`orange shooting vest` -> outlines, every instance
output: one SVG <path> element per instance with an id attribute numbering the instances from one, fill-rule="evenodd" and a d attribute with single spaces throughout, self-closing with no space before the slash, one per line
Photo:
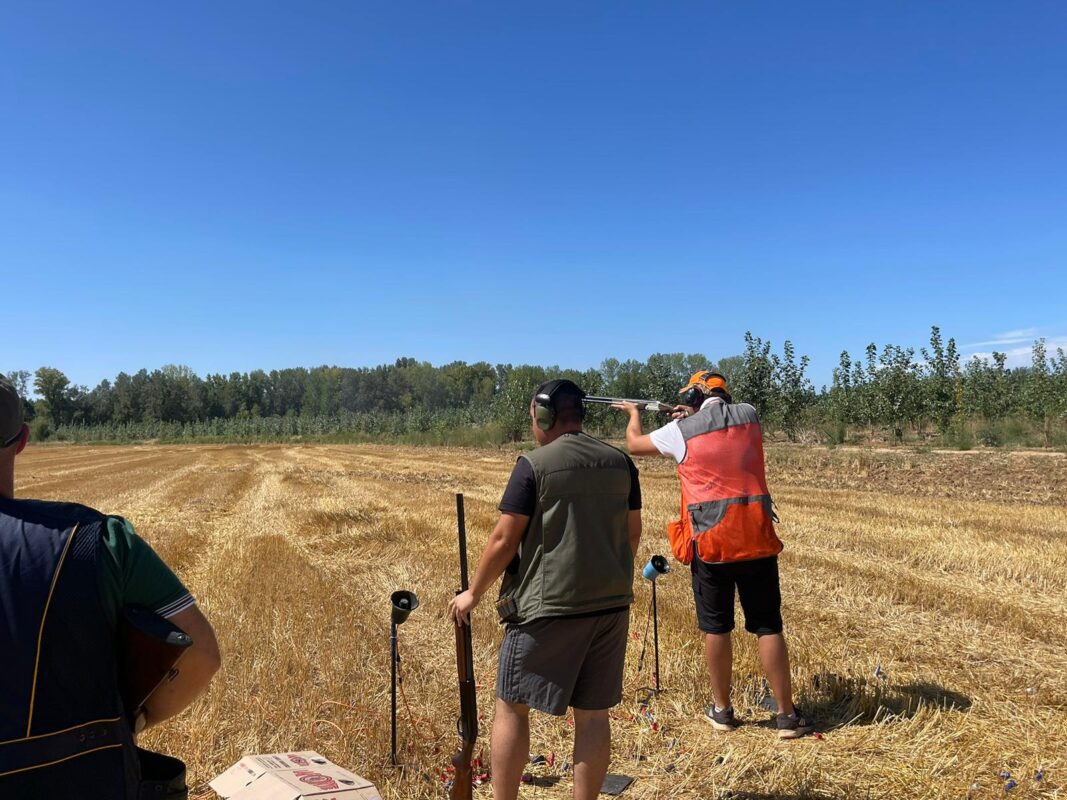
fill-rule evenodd
<path id="1" fill-rule="evenodd" d="M 678 425 L 686 444 L 686 456 L 677 468 L 681 484 L 681 519 L 668 524 L 668 536 L 674 556 L 683 564 L 690 564 L 694 556 L 707 563 L 721 563 L 751 560 L 777 555 L 784 547 L 775 532 L 771 497 L 766 483 L 761 428 L 755 409 L 747 404 L 730 404 L 718 400 L 708 404 L 695 414 L 679 421 Z"/>

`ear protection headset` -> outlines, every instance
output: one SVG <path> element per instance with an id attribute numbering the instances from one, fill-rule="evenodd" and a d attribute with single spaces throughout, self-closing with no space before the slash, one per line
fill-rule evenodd
<path id="1" fill-rule="evenodd" d="M 554 426 L 557 416 L 557 411 L 553 398 L 554 394 L 565 384 L 572 385 L 583 398 L 585 394 L 573 383 L 565 379 L 558 379 L 544 385 L 534 398 L 534 416 L 537 426 L 543 431 L 548 431 Z"/>
<path id="2" fill-rule="evenodd" d="M 682 395 L 683 404 L 693 407 L 699 407 L 712 389 L 721 389 L 726 392 L 726 385 L 725 378 L 721 374 L 708 371 L 699 376 L 700 383 L 692 384 Z"/>
<path id="3" fill-rule="evenodd" d="M 546 432 L 552 428 L 556 420 L 557 412 L 552 397 L 560 385 L 561 381 L 553 381 L 534 397 L 534 415 L 536 424 L 541 430 Z"/>

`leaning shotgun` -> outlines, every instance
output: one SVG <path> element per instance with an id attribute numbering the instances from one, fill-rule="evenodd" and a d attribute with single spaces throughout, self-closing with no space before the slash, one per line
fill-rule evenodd
<path id="1" fill-rule="evenodd" d="M 192 638 L 168 620 L 148 609 L 136 606 L 125 606 L 119 619 L 118 654 L 119 686 L 125 712 L 132 729 L 137 730 L 139 717 L 147 700 L 158 687 L 174 677 L 176 664 L 192 644 Z"/>
<path id="2" fill-rule="evenodd" d="M 635 405 L 641 411 L 649 411 L 663 413 L 671 413 L 675 411 L 675 407 L 659 401 L 653 400 L 627 399 L 591 396 L 587 396 L 583 398 L 583 402 L 598 404 L 607 404 L 630 403 Z"/>
<path id="3" fill-rule="evenodd" d="M 458 733 L 461 739 L 461 747 L 451 759 L 454 770 L 453 782 L 449 795 L 451 800 L 472 800 L 472 757 L 478 734 L 475 682 L 473 672 L 473 657 L 471 631 L 470 626 L 455 622 L 455 626 L 460 705 L 460 716 L 457 722 Z M 458 594 L 468 589 L 467 554 L 463 494 L 456 494 L 460 563 L 461 588 Z"/>

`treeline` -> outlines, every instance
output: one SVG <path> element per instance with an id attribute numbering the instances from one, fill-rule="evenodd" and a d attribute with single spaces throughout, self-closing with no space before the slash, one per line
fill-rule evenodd
<path id="1" fill-rule="evenodd" d="M 528 403 L 534 388 L 549 377 L 570 377 L 591 394 L 670 400 L 693 371 L 709 367 L 726 375 L 735 399 L 756 405 L 768 432 L 795 441 L 939 441 L 959 447 L 1009 445 L 1067 446 L 1067 359 L 1062 348 L 1049 355 L 1043 340 L 1034 342 L 1030 366 L 1010 369 L 1002 352 L 962 363 L 954 340 L 943 341 L 939 328 L 933 327 L 927 348 L 869 345 L 861 356 L 842 353 L 830 386 L 817 391 L 806 374 L 810 362 L 787 341 L 777 353 L 769 342 L 746 333 L 744 353 L 715 362 L 700 354 L 654 354 L 644 361 L 607 359 L 597 368 L 580 371 L 541 366 L 458 362 L 436 366 L 410 358 L 371 368 L 318 367 L 197 376 L 188 367 L 176 366 L 115 376 L 92 389 L 72 384 L 60 370 L 50 367 L 8 373 L 26 398 L 32 385 L 38 399 L 26 402 L 35 440 L 55 438 L 72 441 L 275 441 L 295 438 L 344 441 L 391 440 L 444 443 L 487 444 L 519 440 L 529 435 Z M 588 427 L 602 435 L 621 435 L 625 419 L 608 408 L 591 409 Z"/>

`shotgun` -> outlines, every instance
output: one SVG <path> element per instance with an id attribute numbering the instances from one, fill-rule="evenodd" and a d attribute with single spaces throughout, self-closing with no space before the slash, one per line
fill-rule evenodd
<path id="1" fill-rule="evenodd" d="M 135 606 L 127 606 L 122 609 L 118 631 L 118 662 L 119 686 L 125 711 L 132 730 L 147 699 L 164 681 L 172 676 L 173 669 L 192 642 L 192 638 L 168 620 L 146 608 Z"/>
<path id="2" fill-rule="evenodd" d="M 478 735 L 478 728 L 471 631 L 470 626 L 454 622 L 455 629 L 460 705 L 460 715 L 457 721 L 457 728 L 461 741 L 460 749 L 452 757 L 454 772 L 453 783 L 449 793 L 450 800 L 471 800 L 473 780 L 472 759 Z M 468 581 L 464 503 L 462 493 L 457 493 L 456 498 L 458 524 L 461 588 L 458 594 L 469 589 Z"/>
<path id="3" fill-rule="evenodd" d="M 659 401 L 653 400 L 627 399 L 605 397 L 589 396 L 583 397 L 583 402 L 597 404 L 605 404 L 630 403 L 635 405 L 641 411 L 647 411 L 663 413 L 670 413 L 674 412 L 676 407 Z"/>

